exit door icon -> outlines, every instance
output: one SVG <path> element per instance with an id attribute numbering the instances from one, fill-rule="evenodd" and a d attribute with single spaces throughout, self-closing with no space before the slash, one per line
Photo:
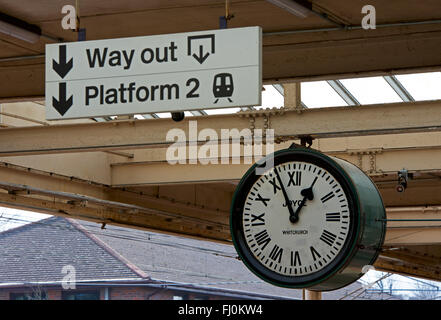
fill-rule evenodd
<path id="1" fill-rule="evenodd" d="M 221 73 L 216 75 L 215 76 L 213 82 L 213 94 L 216 99 L 214 103 L 218 102 L 220 98 L 227 98 L 229 102 L 233 102 L 231 98 L 232 95 L 234 90 L 233 78 L 231 74 L 229 73 Z"/>

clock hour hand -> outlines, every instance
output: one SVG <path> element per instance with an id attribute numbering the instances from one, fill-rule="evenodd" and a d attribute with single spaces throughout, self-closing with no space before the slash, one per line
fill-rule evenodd
<path id="1" fill-rule="evenodd" d="M 281 188 L 283 194 L 285 199 L 285 202 L 288 208 L 290 214 L 290 218 L 294 215 L 294 211 L 290 200 L 289 199 L 288 195 L 280 177 L 279 172 L 278 174 L 277 168 L 274 168 L 275 173 Z"/>
<path id="2" fill-rule="evenodd" d="M 310 187 L 305 189 L 301 190 L 301 194 L 303 197 L 302 201 L 301 202 L 298 207 L 294 213 L 290 215 L 290 221 L 293 223 L 297 222 L 299 218 L 298 219 L 299 213 L 300 211 L 306 202 L 306 200 L 313 200 L 314 197 L 312 189 L 317 180 L 317 178 L 316 176 Z"/>

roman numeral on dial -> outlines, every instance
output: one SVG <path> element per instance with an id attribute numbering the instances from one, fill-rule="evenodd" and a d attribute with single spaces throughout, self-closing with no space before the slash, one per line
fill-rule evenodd
<path id="1" fill-rule="evenodd" d="M 263 214 L 257 215 L 251 214 L 251 219 L 252 217 L 251 224 L 252 222 L 251 226 L 256 226 L 265 225 L 265 221 L 263 217 L 265 214 L 266 213 L 261 213 Z"/>
<path id="2" fill-rule="evenodd" d="M 315 260 L 316 262 L 317 258 L 320 258 L 321 256 L 315 249 L 315 248 L 311 246 L 310 249 L 314 262 Z"/>
<path id="3" fill-rule="evenodd" d="M 321 198 L 321 202 L 324 203 L 326 202 L 335 196 L 334 192 L 332 191 L 330 192 Z"/>
<path id="4" fill-rule="evenodd" d="M 326 213 L 326 221 L 331 222 L 339 222 L 341 217 L 340 213 L 339 212 L 336 212 L 332 213 Z"/>
<path id="5" fill-rule="evenodd" d="M 264 230 L 258 233 L 254 236 L 257 243 L 261 247 L 262 251 L 268 245 L 271 240 L 266 230 Z"/>
<path id="6" fill-rule="evenodd" d="M 288 172 L 289 177 L 289 181 L 287 186 L 289 187 L 291 185 L 296 186 L 300 186 L 301 184 L 301 176 L 302 172 L 300 171 L 294 171 L 292 172 Z"/>
<path id="7" fill-rule="evenodd" d="M 267 202 L 271 199 L 267 198 L 263 198 L 259 193 L 255 199 L 256 201 L 260 201 L 266 206 L 267 206 Z"/>
<path id="8" fill-rule="evenodd" d="M 271 179 L 273 180 L 269 180 L 269 183 L 273 185 L 273 189 L 275 195 L 277 191 L 277 190 L 281 190 L 281 188 L 277 185 L 276 178 Z"/>
<path id="9" fill-rule="evenodd" d="M 277 245 L 274 245 L 273 249 L 272 250 L 269 255 L 269 257 L 273 260 L 278 262 L 279 263 L 280 263 L 282 258 L 283 252 L 283 248 L 281 248 Z"/>
<path id="10" fill-rule="evenodd" d="M 293 252 L 292 250 L 291 253 L 291 266 L 299 266 L 303 265 L 301 263 L 300 256 L 298 251 Z"/>
<path id="11" fill-rule="evenodd" d="M 332 246 L 336 238 L 336 235 L 326 230 L 324 230 L 320 238 L 320 240 L 321 240 L 330 246 Z"/>

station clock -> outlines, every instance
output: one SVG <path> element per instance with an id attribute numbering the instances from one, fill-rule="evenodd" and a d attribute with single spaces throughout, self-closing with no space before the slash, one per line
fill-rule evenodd
<path id="1" fill-rule="evenodd" d="M 290 148 L 276 152 L 265 159 L 274 161 L 274 166 L 261 175 L 256 175 L 256 169 L 262 166 L 256 162 L 244 175 L 237 187 L 232 202 L 230 220 L 231 232 L 234 245 L 241 259 L 250 270 L 264 280 L 278 286 L 293 288 L 306 288 L 310 290 L 325 291 L 338 289 L 355 281 L 363 275 L 363 267 L 374 263 L 384 242 L 385 228 L 385 209 L 380 195 L 374 183 L 359 168 L 348 162 L 337 158 L 327 156 L 315 150 L 306 148 Z"/>

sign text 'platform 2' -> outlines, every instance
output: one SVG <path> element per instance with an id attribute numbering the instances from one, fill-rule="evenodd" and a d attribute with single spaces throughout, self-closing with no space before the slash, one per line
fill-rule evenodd
<path id="1" fill-rule="evenodd" d="M 47 120 L 99 117 L 116 115 L 143 114 L 157 112 L 168 112 L 256 105 L 261 105 L 261 29 L 257 27 L 241 28 L 140 37 L 55 44 L 46 45 L 46 116 Z"/>

